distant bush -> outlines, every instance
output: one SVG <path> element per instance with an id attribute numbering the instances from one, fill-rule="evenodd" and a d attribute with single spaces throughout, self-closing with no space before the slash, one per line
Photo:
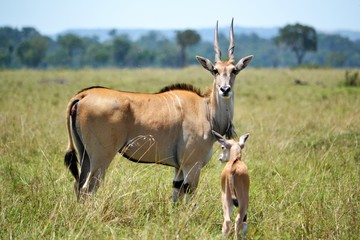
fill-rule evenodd
<path id="1" fill-rule="evenodd" d="M 346 71 L 345 74 L 345 86 L 353 87 L 360 86 L 359 72 L 357 72 L 351 73 L 350 71 Z"/>

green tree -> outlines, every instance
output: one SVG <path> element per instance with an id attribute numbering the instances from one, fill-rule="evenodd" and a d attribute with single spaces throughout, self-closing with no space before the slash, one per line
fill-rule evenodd
<path id="1" fill-rule="evenodd" d="M 133 62 L 132 66 L 139 66 L 166 67 L 170 66 L 175 67 L 179 64 L 171 64 L 174 60 L 178 63 L 178 55 L 177 48 L 175 43 L 168 40 L 164 35 L 157 31 L 149 31 L 149 32 L 140 37 L 134 44 L 129 53 L 127 58 L 130 63 Z M 174 47 L 170 50 L 169 46 Z M 172 53 L 175 52 L 175 55 Z"/>
<path id="2" fill-rule="evenodd" d="M 298 24 L 288 25 L 280 29 L 279 35 L 275 38 L 275 42 L 277 46 L 283 45 L 288 48 L 295 53 L 297 60 L 298 65 L 302 64 L 306 51 L 317 51 L 317 34 L 314 28 L 307 26 L 296 23 Z"/>
<path id="3" fill-rule="evenodd" d="M 329 66 L 336 67 L 343 67 L 345 64 L 347 60 L 347 55 L 341 52 L 329 52 L 329 53 L 325 55 L 325 64 Z"/>
<path id="4" fill-rule="evenodd" d="M 26 40 L 20 43 L 17 49 L 16 53 L 21 63 L 29 67 L 38 67 L 39 65 L 43 60 L 45 58 L 48 44 L 46 39 L 42 37 L 37 37 L 35 38 L 30 40 Z"/>
<path id="5" fill-rule="evenodd" d="M 16 58 L 17 53 L 17 49 L 23 42 L 30 41 L 30 42 L 34 41 L 33 44 L 36 42 L 35 39 L 43 38 L 39 32 L 35 28 L 29 27 L 25 27 L 20 30 L 9 27 L 0 27 L 0 66 L 9 67 L 13 66 L 14 67 L 19 66 L 18 58 Z"/>
<path id="6" fill-rule="evenodd" d="M 12 52 L 10 50 L 12 49 L 6 48 L 0 48 L 0 67 L 9 67 L 11 63 L 11 56 Z"/>
<path id="7" fill-rule="evenodd" d="M 113 29 L 108 32 L 108 33 L 111 38 L 115 38 L 117 34 L 117 30 L 115 29 Z"/>
<path id="8" fill-rule="evenodd" d="M 77 55 L 81 55 L 84 50 L 85 45 L 83 39 L 80 37 L 74 34 L 68 34 L 60 36 L 59 35 L 58 42 L 60 45 L 66 52 L 69 59 L 70 64 L 68 65 L 72 66 L 79 65 L 79 63 L 76 64 L 75 61 L 75 56 Z"/>
<path id="9" fill-rule="evenodd" d="M 131 47 L 131 42 L 128 37 L 127 35 L 122 35 L 120 36 L 116 36 L 113 38 L 112 45 L 113 58 L 115 65 L 120 66 L 124 66 L 126 65 L 125 58 L 126 60 L 126 56 L 129 51 Z"/>
<path id="10" fill-rule="evenodd" d="M 93 44 L 87 48 L 87 52 L 86 59 L 90 64 L 91 66 L 96 67 L 103 67 L 109 64 L 110 56 L 110 47 L 104 44 Z"/>
<path id="11" fill-rule="evenodd" d="M 132 67 L 138 67 L 153 66 L 154 62 L 155 55 L 156 53 L 150 49 L 148 48 L 143 48 L 141 45 L 137 44 L 133 44 L 129 51 L 128 52 L 125 59 L 126 61 L 126 65 Z"/>
<path id="12" fill-rule="evenodd" d="M 21 32 L 16 29 L 13 29 L 9 27 L 1 27 L 0 30 L 0 66 L 5 67 L 10 67 L 12 62 L 12 56 L 16 46 L 21 39 Z"/>
<path id="13" fill-rule="evenodd" d="M 54 50 L 49 53 L 48 54 L 46 58 L 46 63 L 51 66 L 58 67 L 62 67 L 69 66 L 69 58 L 65 50 L 61 49 L 57 49 L 55 50 Z"/>
<path id="14" fill-rule="evenodd" d="M 183 31 L 177 31 L 176 35 L 176 39 L 177 43 L 180 47 L 180 66 L 183 67 L 186 65 L 186 48 L 189 46 L 197 44 L 201 39 L 200 35 L 197 32 L 193 30 L 187 30 Z"/>

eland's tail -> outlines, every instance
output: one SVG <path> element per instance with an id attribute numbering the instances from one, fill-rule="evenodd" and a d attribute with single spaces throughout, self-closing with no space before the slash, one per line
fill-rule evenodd
<path id="1" fill-rule="evenodd" d="M 68 145 L 65 156 L 64 161 L 65 165 L 69 170 L 72 174 L 77 182 L 79 181 L 78 159 L 77 159 L 75 146 L 74 145 L 74 139 L 76 142 L 79 138 L 76 129 L 76 125 L 77 107 L 79 100 L 80 99 L 74 98 L 73 98 L 68 105 L 66 115 L 66 119 L 68 134 Z"/>

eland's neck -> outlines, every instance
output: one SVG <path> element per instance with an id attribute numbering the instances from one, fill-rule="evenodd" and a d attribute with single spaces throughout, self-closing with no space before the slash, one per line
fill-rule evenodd
<path id="1" fill-rule="evenodd" d="M 234 136 L 233 124 L 232 123 L 234 111 L 234 98 L 233 94 L 228 98 L 224 98 L 220 96 L 216 87 L 215 83 L 214 83 L 210 97 L 210 111 L 211 117 L 212 129 L 216 131 L 222 135 L 226 134 L 228 138 Z"/>

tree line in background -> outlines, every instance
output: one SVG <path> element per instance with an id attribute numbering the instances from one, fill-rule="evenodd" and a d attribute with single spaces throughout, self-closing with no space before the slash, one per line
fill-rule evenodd
<path id="1" fill-rule="evenodd" d="M 0 27 L 0 68 L 20 68 L 24 67 L 35 68 L 49 68 L 114 67 L 183 67 L 187 65 L 196 64 L 195 55 L 201 55 L 210 58 L 214 55 L 213 42 L 201 41 L 201 36 L 194 30 L 177 31 L 175 39 L 168 39 L 160 33 L 155 31 L 150 31 L 136 40 L 132 40 L 126 35 L 118 35 L 115 29 L 109 32 L 110 40 L 102 42 L 96 37 L 83 37 L 73 34 L 59 35 L 56 40 L 41 34 L 33 27 L 25 27 L 20 30 L 8 27 Z M 255 34 L 246 35 L 242 34 L 235 35 L 236 50 L 234 55 L 239 57 L 251 54 L 255 56 L 252 66 L 257 67 L 289 67 L 301 65 L 312 66 L 339 67 L 360 67 L 360 40 L 353 41 L 340 35 L 318 34 L 314 28 L 298 24 L 293 25 L 287 25 L 279 30 L 278 36 L 272 39 L 262 38 Z M 228 37 L 220 33 L 219 40 L 219 45 L 224 52 L 228 46 Z"/>

